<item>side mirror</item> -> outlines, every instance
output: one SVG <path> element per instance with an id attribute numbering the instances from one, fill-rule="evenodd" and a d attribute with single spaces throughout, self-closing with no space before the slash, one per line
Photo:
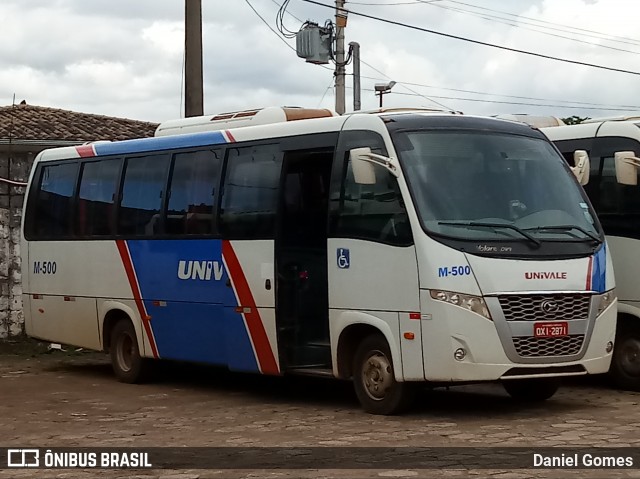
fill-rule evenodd
<path id="1" fill-rule="evenodd" d="M 631 151 L 621 151 L 614 154 L 615 163 L 616 179 L 619 184 L 635 186 L 637 185 L 637 170 L 640 165 L 640 158 L 635 157 L 635 152 Z"/>
<path id="2" fill-rule="evenodd" d="M 358 184 L 376 184 L 376 179 L 374 164 L 369 160 L 369 155 L 371 155 L 371 150 L 368 146 L 363 148 L 357 148 L 350 150 L 350 160 L 355 182 Z"/>
<path id="3" fill-rule="evenodd" d="M 355 180 L 357 184 L 375 184 L 376 180 L 375 170 L 373 165 L 378 165 L 384 168 L 397 178 L 399 174 L 398 170 L 394 163 L 393 159 L 385 156 L 373 153 L 369 147 L 350 149 L 350 159 Z"/>
<path id="4" fill-rule="evenodd" d="M 581 185 L 585 185 L 589 183 L 590 165 L 590 160 L 587 151 L 583 150 L 576 150 L 574 153 L 574 165 L 571 169 Z"/>

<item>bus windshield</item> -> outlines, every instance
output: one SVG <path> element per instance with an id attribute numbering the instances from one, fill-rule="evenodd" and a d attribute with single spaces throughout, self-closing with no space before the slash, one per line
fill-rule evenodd
<path id="1" fill-rule="evenodd" d="M 537 245 L 545 241 L 601 241 L 601 233 L 590 207 L 578 184 L 573 179 L 562 158 L 547 141 L 537 138 L 501 133 L 488 133 L 484 131 L 421 130 L 396 132 L 394 141 L 423 226 L 427 232 L 461 240 L 488 241 L 502 240 L 531 242 Z"/>

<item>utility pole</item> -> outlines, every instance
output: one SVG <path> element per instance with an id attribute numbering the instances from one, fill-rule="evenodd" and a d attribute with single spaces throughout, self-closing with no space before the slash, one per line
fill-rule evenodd
<path id="1" fill-rule="evenodd" d="M 185 0 L 185 117 L 199 116 L 203 115 L 203 72 L 202 49 L 202 13 L 201 0 Z"/>
<path id="2" fill-rule="evenodd" d="M 349 45 L 352 53 L 353 63 L 353 101 L 354 111 L 359 111 L 361 108 L 361 99 L 360 56 L 360 47 L 359 43 L 355 42 L 350 42 Z"/>
<path id="3" fill-rule="evenodd" d="M 344 9 L 345 0 L 336 0 L 336 52 L 335 59 L 336 63 L 335 78 L 336 100 L 335 105 L 335 109 L 338 114 L 345 114 L 345 108 L 345 42 L 344 30 L 347 22 L 347 13 Z"/>

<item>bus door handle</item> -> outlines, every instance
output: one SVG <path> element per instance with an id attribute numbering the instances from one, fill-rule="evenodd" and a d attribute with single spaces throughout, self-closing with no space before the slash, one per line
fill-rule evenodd
<path id="1" fill-rule="evenodd" d="M 267 290 L 271 290 L 271 281 L 270 279 L 266 279 L 265 282 L 265 289 Z"/>

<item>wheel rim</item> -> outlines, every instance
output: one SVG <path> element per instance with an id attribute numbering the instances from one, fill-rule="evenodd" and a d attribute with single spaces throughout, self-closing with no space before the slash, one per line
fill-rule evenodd
<path id="1" fill-rule="evenodd" d="M 628 338 L 622 345 L 620 353 L 620 364 L 625 373 L 631 376 L 636 376 L 640 375 L 640 338 Z"/>
<path id="2" fill-rule="evenodd" d="M 123 334 L 119 337 L 116 352 L 117 350 L 117 359 L 119 368 L 124 372 L 128 372 L 132 369 L 133 359 L 135 355 L 135 345 L 133 340 L 131 336 L 127 334 Z"/>
<path id="3" fill-rule="evenodd" d="M 362 370 L 362 375 L 361 379 L 366 393 L 372 400 L 380 401 L 384 399 L 388 390 L 393 385 L 393 376 L 391 363 L 382 351 L 372 351 L 364 363 Z"/>

